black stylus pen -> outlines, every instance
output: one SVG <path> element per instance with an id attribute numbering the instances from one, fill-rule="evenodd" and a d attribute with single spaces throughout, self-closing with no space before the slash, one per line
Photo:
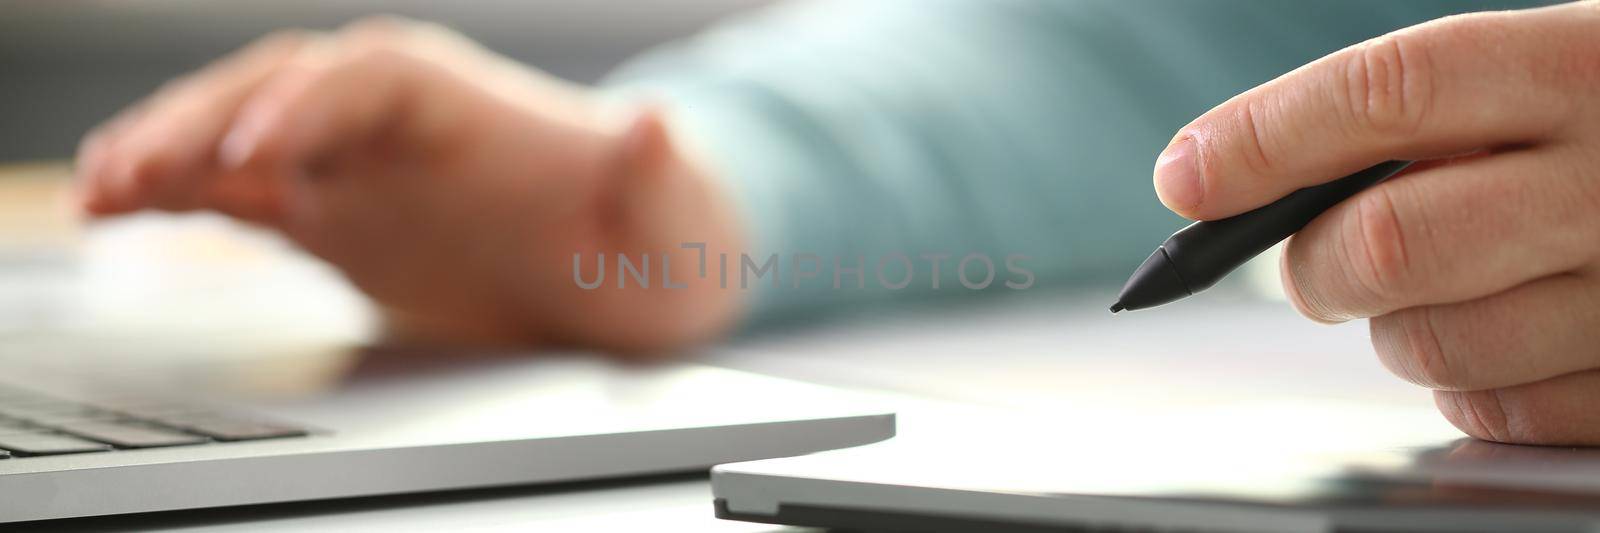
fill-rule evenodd
<path id="1" fill-rule="evenodd" d="M 1118 300 L 1110 309 L 1113 313 L 1154 307 L 1185 298 L 1208 288 L 1249 260 L 1298 231 L 1323 212 L 1359 192 L 1392 176 L 1410 165 L 1412 161 L 1390 161 L 1379 164 L 1338 180 L 1298 190 L 1268 205 L 1225 219 L 1197 222 L 1173 234 L 1136 270 L 1123 287 Z"/>

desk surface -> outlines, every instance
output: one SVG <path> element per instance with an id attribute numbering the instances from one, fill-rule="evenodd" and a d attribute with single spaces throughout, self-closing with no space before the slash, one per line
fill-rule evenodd
<path id="1" fill-rule="evenodd" d="M 70 241 L 79 233 L 79 224 L 68 203 L 68 184 L 69 170 L 65 165 L 42 163 L 22 165 L 0 165 L 0 247 L 9 248 L 33 246 L 60 245 Z"/>
<path id="2" fill-rule="evenodd" d="M 736 340 L 698 355 L 710 364 L 880 393 L 914 411 L 955 404 L 1007 410 L 1048 411 L 1055 421 L 1105 406 L 1128 409 L 1247 404 L 1264 400 L 1349 401 L 1428 414 L 1432 408 L 1429 395 L 1389 377 L 1374 359 L 1362 324 L 1327 327 L 1304 322 L 1281 304 L 1253 302 L 1223 293 L 1204 295 L 1167 311 L 1109 316 L 1103 311 L 1108 294 L 1033 292 L 889 315 L 849 315 L 798 329 Z M 263 321 L 304 335 L 291 341 L 242 337 L 241 344 L 272 350 L 290 344 L 359 342 L 371 332 L 371 318 L 360 297 L 330 271 L 265 234 L 212 217 L 141 216 L 85 229 L 67 207 L 63 166 L 0 168 L 0 322 L 25 325 L 0 330 L 0 341 L 49 343 L 58 339 L 157 335 L 173 338 L 257 329 Z M 49 526 L 62 529 L 225 530 L 416 530 L 801 531 L 713 519 L 706 480 L 693 476 L 545 487 L 529 487 L 64 521 Z M 940 416 L 902 417 L 902 439 L 911 438 L 916 424 L 937 424 Z M 150 310 L 151 295 L 160 295 L 167 309 Z M 1250 336 L 1226 324 L 1252 324 Z M 1448 430 L 1436 415 L 1422 419 Z M 201 308 L 209 320 L 192 319 Z M 258 287 L 254 292 L 221 288 Z M 319 312 L 304 312 L 311 300 Z"/>

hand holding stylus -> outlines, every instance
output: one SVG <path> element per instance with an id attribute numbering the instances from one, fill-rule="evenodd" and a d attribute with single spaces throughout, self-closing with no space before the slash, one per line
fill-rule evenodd
<path id="1" fill-rule="evenodd" d="M 1403 378 L 1435 390 L 1436 404 L 1451 422 L 1472 436 L 1495 441 L 1544 444 L 1600 444 L 1600 267 L 1600 57 L 1600 3 L 1590 1 L 1535 10 L 1450 17 L 1413 27 L 1342 50 L 1232 99 L 1183 127 L 1156 163 L 1155 185 L 1162 202 L 1180 215 L 1203 221 L 1224 218 L 1263 206 L 1296 190 L 1324 183 L 1387 160 L 1425 160 L 1327 211 L 1290 239 L 1282 264 L 1283 283 L 1295 306 L 1309 318 L 1329 323 L 1369 317 L 1374 346 L 1385 365 Z"/>

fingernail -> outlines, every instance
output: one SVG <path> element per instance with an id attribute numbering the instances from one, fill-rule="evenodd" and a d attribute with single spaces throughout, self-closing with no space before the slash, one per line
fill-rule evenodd
<path id="1" fill-rule="evenodd" d="M 252 113 L 244 113 L 240 120 L 225 134 L 218 148 L 218 160 L 225 168 L 236 169 L 245 165 L 255 154 L 261 133 L 265 128 L 262 119 L 258 118 Z"/>
<path id="2" fill-rule="evenodd" d="M 1155 181 L 1158 196 L 1170 209 L 1187 210 L 1198 206 L 1203 201 L 1204 193 L 1203 179 L 1199 173 L 1195 147 L 1192 138 L 1184 137 L 1166 148 L 1156 162 Z"/>
<path id="3" fill-rule="evenodd" d="M 219 147 L 218 159 L 224 168 L 233 169 L 242 166 L 249 157 L 252 150 L 253 140 L 242 128 L 235 127 L 226 133 Z"/>

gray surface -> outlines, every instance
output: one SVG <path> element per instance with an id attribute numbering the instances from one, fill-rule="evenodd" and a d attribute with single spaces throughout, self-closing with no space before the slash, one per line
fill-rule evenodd
<path id="1" fill-rule="evenodd" d="M 1162 309 L 1109 316 L 1101 305 L 1112 295 L 1061 295 L 978 303 L 960 309 L 866 320 L 744 344 L 720 354 L 717 363 L 828 383 L 894 390 L 1001 409 L 992 412 L 901 408 L 899 437 L 883 443 L 807 456 L 720 466 L 715 471 L 715 492 L 733 512 L 772 516 L 782 502 L 820 506 L 1036 518 L 1062 524 L 1107 523 L 1138 529 L 1293 531 L 1600 531 L 1597 508 L 1599 456 L 1593 450 L 1499 445 L 1465 439 L 1438 414 L 1428 393 L 1387 375 L 1375 359 L 1363 321 L 1330 327 L 1309 323 L 1280 303 L 1234 301 L 1226 294 L 1206 294 Z M 1393 481 L 1393 485 L 1323 483 L 1355 472 L 1364 482 Z M 1475 447 L 1458 459 L 1451 451 Z"/>
<path id="2" fill-rule="evenodd" d="M 190 71 L 270 30 L 287 27 L 330 28 L 366 14 L 393 13 L 445 23 L 505 54 L 565 78 L 586 82 L 595 80 L 619 62 L 656 44 L 689 34 L 729 12 L 763 3 L 767 0 L 527 0 L 475 0 L 442 2 L 415 0 L 270 1 L 136 0 L 112 2 L 0 0 L 0 155 L 0 161 L 70 157 L 82 132 L 172 77 Z"/>
<path id="3" fill-rule="evenodd" d="M 1221 501 L 1199 497 L 1108 497 L 1096 495 L 1025 493 L 967 488 L 894 484 L 893 477 L 870 482 L 845 481 L 767 474 L 759 462 L 718 468 L 713 473 L 714 493 L 727 500 L 730 512 L 761 519 L 783 521 L 785 506 L 843 510 L 859 510 L 914 517 L 956 516 L 969 519 L 1051 525 L 1064 528 L 1093 527 L 1158 531 L 1196 531 L 1282 533 L 1328 533 L 1339 531 L 1479 532 L 1483 533 L 1518 532 L 1582 533 L 1600 530 L 1600 514 L 1555 497 L 1546 509 L 1514 508 L 1497 501 L 1430 506 L 1421 501 L 1369 502 L 1362 504 L 1326 504 L 1312 501 L 1297 506 Z M 833 522 L 829 526 L 849 526 L 849 522 Z"/>
<path id="4" fill-rule="evenodd" d="M 1096 422 L 1094 412 L 1105 406 L 1158 408 L 1165 403 L 1229 404 L 1285 394 L 1282 381 L 1289 367 L 1315 377 L 1296 387 L 1299 397 L 1393 398 L 1396 391 L 1413 392 L 1406 408 L 1426 407 L 1426 393 L 1395 385 L 1372 358 L 1360 327 L 1329 328 L 1303 323 L 1280 306 L 1230 302 L 1218 294 L 1170 311 L 1107 317 L 1101 304 L 1106 295 L 1042 294 L 1026 298 L 973 302 L 961 307 L 869 319 L 864 317 L 738 342 L 703 358 L 706 362 L 827 384 L 879 391 L 902 415 L 904 437 L 961 432 L 962 426 L 950 414 L 981 408 L 1044 410 L 1037 426 L 1115 436 L 1115 426 Z M 138 516 L 66 522 L 64 526 L 113 524 L 117 527 L 174 531 L 298 531 L 310 529 L 349 529 L 375 531 L 452 530 L 517 531 L 537 529 L 571 531 L 784 531 L 771 526 L 725 522 L 713 519 L 710 488 L 700 479 L 646 480 L 557 488 L 509 489 Z M 1238 330 L 1217 326 L 1214 316 L 1230 316 L 1229 324 L 1258 323 L 1275 333 L 1257 339 L 1239 339 Z M 1172 335 L 1133 337 L 1130 331 L 1166 325 Z M 1225 346 L 1231 337 L 1234 352 L 1226 353 L 1202 346 Z M 1193 372 L 1199 366 L 1215 368 L 1215 375 Z M 995 439 L 1007 439 L 1005 432 L 981 432 Z M 940 403 L 915 398 L 928 396 L 956 401 Z M 1234 375 L 1230 382 L 1217 381 L 1216 375 Z"/>
<path id="5" fill-rule="evenodd" d="M 703 474 L 616 482 L 583 483 L 543 487 L 524 487 L 219 509 L 57 521 L 28 524 L 30 531 L 50 532 L 149 531 L 266 532 L 332 531 L 390 533 L 410 531 L 457 532 L 487 531 L 749 533 L 820 533 L 816 530 L 716 520 L 713 516 L 708 485 Z"/>

